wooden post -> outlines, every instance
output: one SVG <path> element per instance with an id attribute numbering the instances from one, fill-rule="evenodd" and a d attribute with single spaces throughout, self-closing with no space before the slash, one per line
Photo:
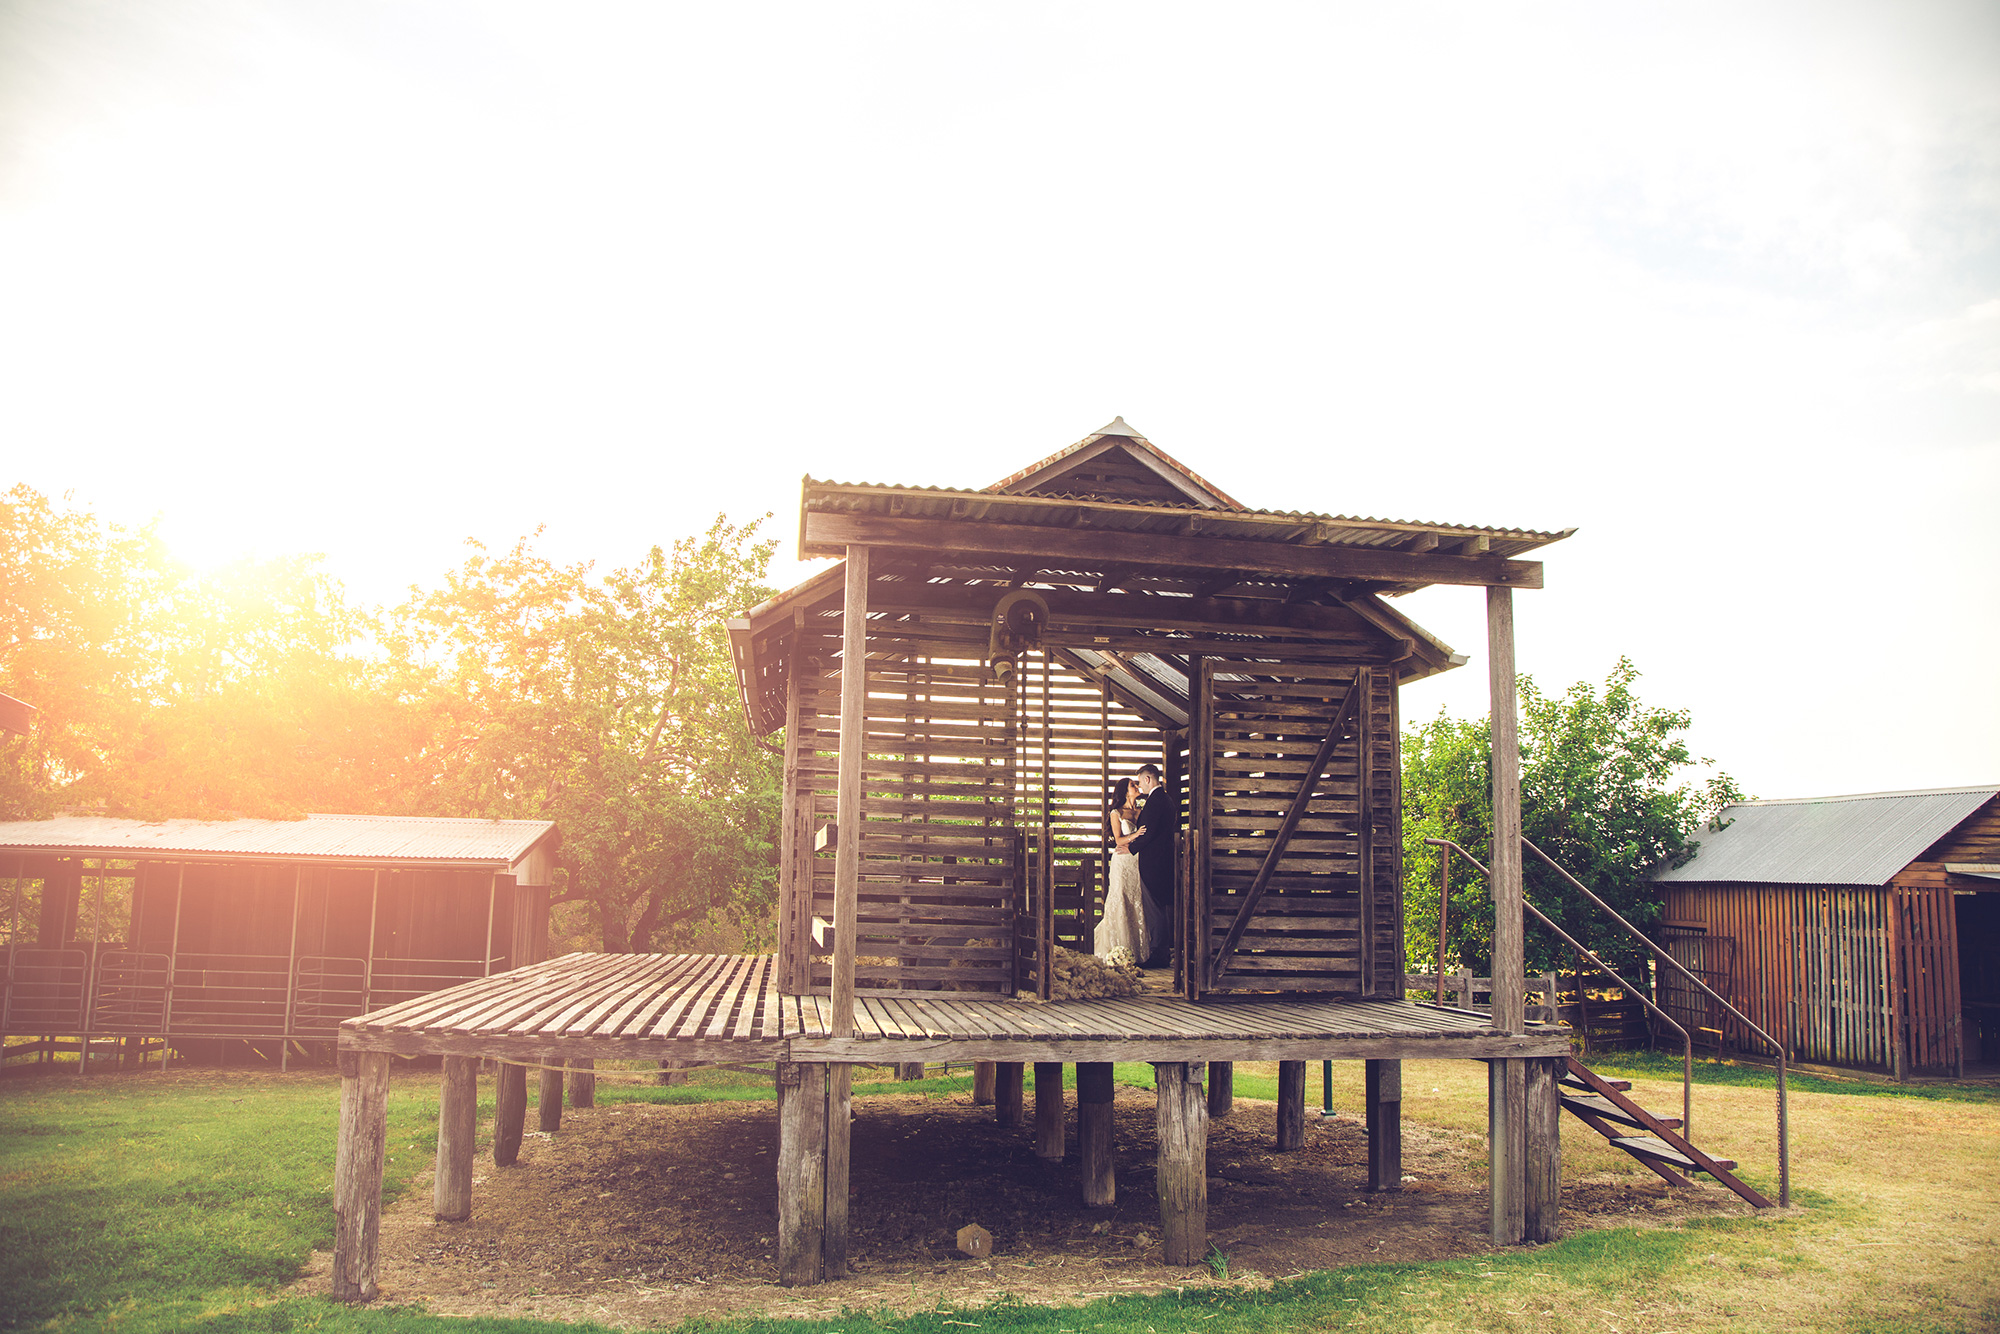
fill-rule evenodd
<path id="1" fill-rule="evenodd" d="M 1093 1206 L 1111 1206 L 1116 1201 L 1115 1180 L 1113 1107 L 1113 1064 L 1109 1062 L 1090 1062 L 1077 1064 L 1077 1095 L 1083 1203 Z"/>
<path id="2" fill-rule="evenodd" d="M 168 1053 L 174 1031 L 173 1012 L 176 974 L 178 967 L 178 941 L 181 927 L 185 882 L 185 863 L 178 863 L 176 869 L 175 907 L 168 954 L 168 967 L 163 999 L 161 1069 L 164 1074 L 168 1061 Z"/>
<path id="3" fill-rule="evenodd" d="M 375 868 L 372 874 L 368 945 L 364 962 L 362 1011 L 366 1013 L 372 1011 L 372 982 L 377 943 L 377 932 L 379 912 L 379 895 L 382 873 L 380 868 Z"/>
<path id="4" fill-rule="evenodd" d="M 913 1062 L 897 1063 L 896 1068 L 898 1081 L 919 1081 L 925 1078 L 925 1064 L 921 1061 Z"/>
<path id="5" fill-rule="evenodd" d="M 1034 1068 L 1036 1155 L 1044 1160 L 1061 1161 L 1065 1153 L 1066 1126 L 1062 1081 L 1063 1063 L 1036 1062 Z"/>
<path id="6" fill-rule="evenodd" d="M 848 1246 L 847 1227 L 849 1214 L 851 1129 L 852 1117 L 851 1083 L 852 1065 L 834 1062 L 827 1069 L 826 1138 L 826 1193 L 823 1274 L 829 1280 L 846 1277 L 848 1270 Z"/>
<path id="7" fill-rule="evenodd" d="M 1158 1150 L 1156 1166 L 1157 1190 L 1163 1226 L 1165 1264 L 1189 1267 L 1202 1262 L 1206 1252 L 1206 1163 L 1207 1107 L 1202 1085 L 1202 1064 L 1170 1062 L 1155 1065 Z"/>
<path id="8" fill-rule="evenodd" d="M 1495 908 L 1490 997 L 1493 1028 L 1505 1034 L 1522 1032 L 1525 982 L 1522 897 L 1522 864 L 1516 673 L 1512 589 L 1493 585 L 1487 589 L 1491 728 L 1492 833 L 1490 890 Z M 1521 1241 L 1525 1181 L 1524 1072 L 1516 1060 L 1494 1060 L 1489 1073 L 1489 1153 L 1491 1169 L 1491 1236 L 1495 1244 L 1510 1245 Z"/>
<path id="9" fill-rule="evenodd" d="M 560 1130 L 564 1081 L 561 1056 L 545 1056 L 539 1070 L 538 1089 L 538 1128 L 543 1132 L 552 1133 Z"/>
<path id="10" fill-rule="evenodd" d="M 1280 1152 L 1303 1148 L 1304 1135 L 1305 1075 L 1306 1063 L 1302 1061 L 1279 1061 L 1278 1081 L 1276 1147 Z"/>
<path id="11" fill-rule="evenodd" d="M 802 886 L 796 870 L 800 843 L 811 841 L 799 837 L 799 723 L 802 668 L 798 665 L 798 637 L 794 635 L 787 656 L 792 665 L 787 688 L 784 748 L 781 776 L 780 850 L 778 860 L 779 922 L 778 960 L 779 990 L 790 995 L 810 992 L 810 964 L 798 947 L 799 938 L 786 924 L 812 918 L 809 876 Z"/>
<path id="12" fill-rule="evenodd" d="M 1560 1109 L 1558 1075 L 1562 1058 L 1536 1058 L 1512 1063 L 1526 1067 L 1524 1085 L 1526 1149 L 1524 1204 L 1524 1240 L 1541 1244 L 1558 1239 L 1561 1184 Z"/>
<path id="13" fill-rule="evenodd" d="M 434 1216 L 441 1221 L 461 1221 L 469 1217 L 476 1132 L 478 1057 L 444 1056 L 441 1081 L 437 1157 L 434 1192 Z"/>
<path id="14" fill-rule="evenodd" d="M 298 985 L 298 935 L 301 906 L 303 864 L 295 867 L 291 914 L 290 937 L 284 1006 L 283 1032 L 280 1038 L 280 1073 L 288 1071 L 290 1045 L 295 1023 Z"/>
<path id="15" fill-rule="evenodd" d="M 340 1127 L 336 1154 L 334 1199 L 336 1232 L 334 1243 L 332 1296 L 343 1302 L 368 1302 L 378 1294 L 376 1276 L 383 1172 L 386 1153 L 387 1102 L 390 1055 L 376 1052 L 341 1052 L 339 1059 L 342 1078 Z"/>
<path id="16" fill-rule="evenodd" d="M 973 1102 L 974 1106 L 993 1105 L 995 1098 L 996 1067 L 994 1062 L 976 1062 L 974 1066 L 973 1081 Z"/>
<path id="17" fill-rule="evenodd" d="M 833 1037 L 852 1037 L 855 1032 L 855 960 L 858 934 L 861 798 L 867 683 L 867 611 L 870 577 L 870 548 L 860 545 L 847 547 L 844 592 L 839 748 L 836 799 L 835 891 L 830 1030 Z M 839 1278 L 846 1274 L 851 1110 L 851 1067 L 838 1063 L 826 1070 L 825 1195 L 822 1277 Z"/>
<path id="18" fill-rule="evenodd" d="M 842 1038 L 854 1036 L 854 965 L 857 937 L 861 780 L 865 737 L 866 681 L 866 619 L 869 594 L 870 548 L 852 545 L 847 549 L 845 573 L 836 816 L 834 935 L 831 987 L 831 1036 Z"/>
<path id="19" fill-rule="evenodd" d="M 1210 1119 L 1224 1119 L 1229 1116 L 1233 1106 L 1233 1063 L 1225 1061 L 1209 1062 L 1207 1085 L 1207 1108 Z"/>
<path id="20" fill-rule="evenodd" d="M 777 1070 L 780 1136 L 777 1160 L 779 1282 L 786 1287 L 814 1284 L 824 1279 L 824 1239 L 826 1204 L 826 1130 L 828 1067 L 825 1063 L 778 1062 Z"/>
<path id="21" fill-rule="evenodd" d="M 482 975 L 490 976 L 493 953 L 493 946 L 497 912 L 497 885 L 499 877 L 497 872 L 489 876 L 489 900 L 487 920 L 486 938 L 482 963 Z M 519 949 L 519 941 L 514 948 Z"/>
<path id="22" fill-rule="evenodd" d="M 995 1099 L 996 1119 L 1000 1125 L 1010 1127 L 1019 1126 L 1022 1120 L 1024 1066 L 1022 1062 L 996 1062 L 996 1080 Z"/>
<path id="23" fill-rule="evenodd" d="M 596 1080 L 594 1072 L 594 1057 L 576 1057 L 569 1062 L 575 1069 L 569 1081 L 569 1094 L 570 1104 L 573 1109 L 585 1109 L 594 1108 Z"/>
<path id="24" fill-rule="evenodd" d="M 1401 1104 L 1402 1062 L 1397 1059 L 1370 1059 L 1365 1062 L 1364 1093 L 1368 1140 L 1368 1190 L 1373 1191 L 1400 1190 L 1402 1171 Z"/>
<path id="25" fill-rule="evenodd" d="M 1491 1237 L 1495 1245 L 1514 1245 L 1522 1241 L 1524 1225 L 1525 1161 L 1525 1071 L 1520 1060 L 1489 1060 L 1489 1173 Z"/>
<path id="26" fill-rule="evenodd" d="M 97 887 L 94 900 L 92 932 L 83 985 L 83 1029 L 80 1038 L 78 1074 L 88 1074 L 91 1051 L 92 1028 L 94 1024 L 94 1000 L 101 960 L 100 939 L 104 891 L 105 859 L 99 857 Z M 79 862 L 79 896 L 83 863 Z"/>
<path id="27" fill-rule="evenodd" d="M 499 1062 L 496 1083 L 496 1111 L 492 1147 L 494 1163 L 499 1166 L 510 1166 L 518 1160 L 524 1132 L 526 1109 L 526 1068 L 515 1061 L 503 1060 Z"/>

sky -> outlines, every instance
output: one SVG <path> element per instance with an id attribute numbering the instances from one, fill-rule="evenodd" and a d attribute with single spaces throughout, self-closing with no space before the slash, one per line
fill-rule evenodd
<path id="1" fill-rule="evenodd" d="M 0 1 L 0 487 L 20 481 L 127 526 L 157 519 L 172 549 L 194 565 L 312 551 L 365 603 L 438 581 L 473 537 L 612 567 L 727 515 L 770 518 L 781 585 L 819 568 L 795 559 L 800 477 L 981 487 L 1120 416 L 1251 507 L 1579 532 L 1545 551 L 1546 589 L 1517 595 L 1519 666 L 1549 692 L 1635 662 L 1646 702 L 1692 710 L 1694 747 L 1761 797 L 2000 782 L 2000 7 L 1990 3 L 1360 4 L 515 4 Z M 1483 595 L 1437 587 L 1401 607 L 1473 661 L 1404 692 L 1405 718 L 1486 712 Z"/>

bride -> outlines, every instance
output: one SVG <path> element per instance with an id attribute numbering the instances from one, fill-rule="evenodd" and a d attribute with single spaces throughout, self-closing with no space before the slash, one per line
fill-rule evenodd
<path id="1" fill-rule="evenodd" d="M 1150 957 L 1161 936 L 1160 910 L 1144 890 L 1136 855 L 1129 850 L 1129 843 L 1143 829 L 1135 825 L 1141 809 L 1134 783 L 1128 778 L 1119 778 L 1108 801 L 1107 823 L 1115 848 L 1110 859 L 1108 883 L 1102 918 L 1094 932 L 1093 954 L 1106 959 L 1120 946 L 1129 951 L 1133 961 L 1142 963 Z"/>

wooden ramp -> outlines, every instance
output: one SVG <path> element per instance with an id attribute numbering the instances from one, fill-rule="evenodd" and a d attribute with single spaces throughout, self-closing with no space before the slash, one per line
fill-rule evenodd
<path id="1" fill-rule="evenodd" d="M 1512 1035 L 1497 1033 L 1484 1014 L 1430 1008 L 1399 1001 L 1345 1001 L 1307 997 L 1237 998 L 1199 1003 L 1161 996 L 1046 1002 L 992 999 L 969 993 L 857 997 L 855 1036 L 832 1037 L 828 997 L 780 994 L 774 960 L 767 956 L 573 954 L 463 985 L 349 1020 L 340 1027 L 342 1050 L 526 1058 L 559 1051 L 599 1059 L 678 1059 L 684 1061 L 828 1061 L 879 1064 L 952 1059 L 1041 1062 L 1551 1057 L 1565 1053 L 1568 1040 L 1557 1028 Z"/>

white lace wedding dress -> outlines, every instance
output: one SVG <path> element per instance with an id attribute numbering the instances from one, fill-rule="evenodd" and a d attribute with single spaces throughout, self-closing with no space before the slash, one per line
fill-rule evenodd
<path id="1" fill-rule="evenodd" d="M 1102 919 L 1094 930 L 1093 953 L 1100 958 L 1108 957 L 1113 950 L 1121 946 L 1129 950 L 1135 962 L 1143 964 L 1162 937 L 1161 912 L 1144 890 L 1136 856 L 1128 852 L 1114 851 L 1110 859 L 1109 880 Z M 1120 833 L 1128 835 L 1135 829 L 1131 822 L 1120 819 Z"/>

